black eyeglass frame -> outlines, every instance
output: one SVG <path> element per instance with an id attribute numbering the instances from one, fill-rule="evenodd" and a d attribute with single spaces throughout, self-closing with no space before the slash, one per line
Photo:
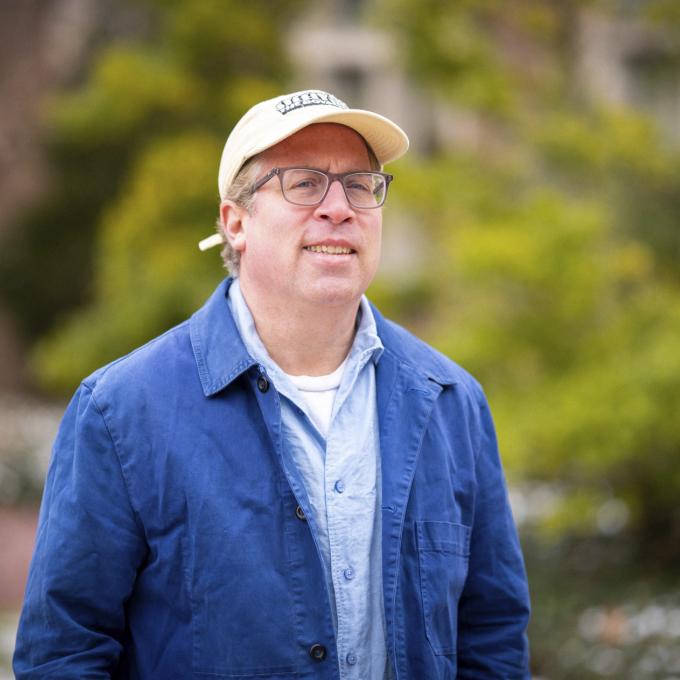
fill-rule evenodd
<path id="1" fill-rule="evenodd" d="M 324 201 L 332 184 L 336 180 L 340 182 L 348 202 L 352 207 L 360 210 L 367 209 L 375 209 L 383 206 L 385 202 L 389 186 L 394 177 L 393 175 L 386 173 L 372 170 L 368 171 L 353 171 L 341 173 L 330 173 L 314 168 L 292 166 L 288 167 L 276 167 L 271 170 L 264 176 L 255 182 L 249 192 L 253 194 L 276 175 L 278 177 L 283 198 L 290 204 L 310 207 L 318 205 Z M 310 170 L 326 177 L 328 181 L 325 191 L 318 201 L 311 203 L 300 203 L 290 200 L 286 195 L 283 185 L 283 173 L 288 170 Z M 356 206 L 352 201 L 348 194 L 344 181 L 348 176 L 357 175 L 367 175 L 365 174 L 378 175 L 384 178 L 385 184 L 384 194 L 380 203 L 375 205 L 367 206 Z"/>

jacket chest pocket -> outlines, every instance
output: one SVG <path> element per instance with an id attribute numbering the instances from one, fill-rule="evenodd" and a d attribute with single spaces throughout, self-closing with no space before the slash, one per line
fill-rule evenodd
<path id="1" fill-rule="evenodd" d="M 434 653 L 438 655 L 456 655 L 457 635 L 458 604 L 467 576 L 468 570 L 470 539 L 470 528 L 464 525 L 438 521 L 416 521 L 416 529 L 421 593 L 426 635 Z"/>

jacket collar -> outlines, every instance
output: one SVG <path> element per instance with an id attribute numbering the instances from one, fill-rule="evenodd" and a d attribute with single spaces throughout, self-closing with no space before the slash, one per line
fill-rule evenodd
<path id="1" fill-rule="evenodd" d="M 237 377 L 256 363 L 246 350 L 236 326 L 228 302 L 228 290 L 233 279 L 229 278 L 221 282 L 206 303 L 192 315 L 189 321 L 191 343 L 203 391 L 206 397 L 212 396 L 227 386 Z"/>
<path id="2" fill-rule="evenodd" d="M 464 371 L 450 359 L 437 351 L 399 325 L 383 317 L 377 309 L 372 305 L 373 314 L 375 318 L 378 334 L 385 348 L 385 352 L 390 354 L 397 362 L 407 369 L 410 375 L 419 377 L 423 380 L 430 380 L 442 386 L 449 386 L 464 380 Z"/>
<path id="3" fill-rule="evenodd" d="M 228 291 L 233 279 L 228 278 L 221 282 L 208 300 L 189 320 L 191 343 L 201 383 L 205 396 L 212 396 L 230 384 L 234 379 L 257 362 L 248 354 L 235 323 L 228 302 Z M 463 373 L 458 366 L 398 325 L 384 318 L 372 304 L 378 334 L 388 354 L 407 367 L 410 373 L 443 385 L 451 385 L 461 381 Z"/>

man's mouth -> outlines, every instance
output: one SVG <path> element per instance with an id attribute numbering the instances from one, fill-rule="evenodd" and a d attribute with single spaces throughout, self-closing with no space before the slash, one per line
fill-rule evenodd
<path id="1" fill-rule="evenodd" d="M 312 246 L 305 246 L 304 249 L 311 252 L 323 253 L 336 255 L 347 254 L 351 254 L 355 252 L 355 251 L 347 247 L 327 245 L 316 245 Z"/>

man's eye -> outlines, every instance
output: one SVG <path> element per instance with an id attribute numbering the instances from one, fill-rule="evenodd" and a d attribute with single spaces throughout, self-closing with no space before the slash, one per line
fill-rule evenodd
<path id="1" fill-rule="evenodd" d="M 286 190 L 313 190 L 318 188 L 321 184 L 323 180 L 323 176 L 318 176 L 314 174 L 306 173 L 290 173 L 286 178 Z"/>
<path id="2" fill-rule="evenodd" d="M 292 185 L 292 188 L 310 188 L 314 187 L 318 185 L 318 181 L 311 179 L 302 179 L 304 180 L 299 180 Z"/>
<path id="3" fill-rule="evenodd" d="M 369 182 L 365 182 L 359 181 L 354 180 L 346 184 L 347 188 L 352 191 L 369 192 L 369 194 L 372 190 L 372 186 Z"/>

